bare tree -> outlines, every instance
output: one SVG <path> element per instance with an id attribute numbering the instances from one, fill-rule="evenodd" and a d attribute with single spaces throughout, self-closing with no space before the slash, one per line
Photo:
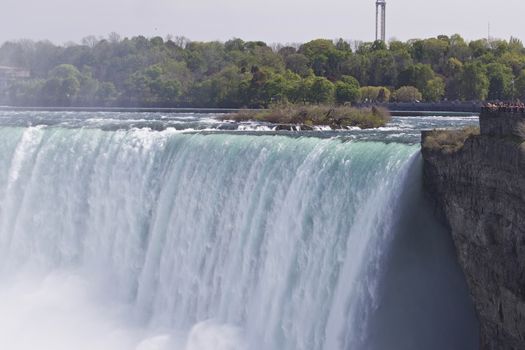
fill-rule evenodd
<path id="1" fill-rule="evenodd" d="M 91 35 L 84 37 L 81 41 L 82 45 L 87 46 L 91 48 L 95 47 L 98 43 L 99 43 L 100 39 L 93 35 Z"/>
<path id="2" fill-rule="evenodd" d="M 191 40 L 183 36 L 175 36 L 175 37 L 173 40 L 173 41 L 175 44 L 177 46 L 181 48 L 185 48 L 187 44 L 191 42 Z"/>
<path id="3" fill-rule="evenodd" d="M 122 38 L 121 37 L 118 33 L 114 32 L 112 32 L 108 34 L 108 41 L 113 44 L 116 43 L 120 42 Z"/>

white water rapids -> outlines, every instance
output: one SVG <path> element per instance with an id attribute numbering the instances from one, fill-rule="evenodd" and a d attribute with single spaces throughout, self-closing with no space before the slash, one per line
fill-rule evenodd
<path id="1" fill-rule="evenodd" d="M 401 221 L 401 197 L 418 168 L 417 146 L 395 143 L 343 141 L 337 139 L 297 138 L 276 135 L 186 134 L 170 129 L 159 131 L 140 129 L 105 131 L 93 128 L 34 127 L 0 127 L 0 349 L 19 350 L 234 350 L 255 349 L 260 350 L 373 349 L 374 327 L 382 306 L 382 277 L 386 272 L 392 243 Z"/>

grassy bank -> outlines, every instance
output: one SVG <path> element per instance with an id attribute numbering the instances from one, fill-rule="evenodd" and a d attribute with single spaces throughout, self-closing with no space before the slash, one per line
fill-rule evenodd
<path id="1" fill-rule="evenodd" d="M 434 130 L 429 133 L 425 138 L 423 142 L 423 147 L 435 151 L 441 151 L 445 153 L 452 153 L 456 152 L 462 148 L 466 140 L 471 136 L 480 134 L 479 127 L 470 126 L 462 129 L 454 130 Z"/>
<path id="2" fill-rule="evenodd" d="M 329 126 L 333 129 L 344 129 L 350 127 L 359 127 L 363 129 L 380 127 L 385 125 L 390 119 L 390 114 L 387 109 L 374 107 L 368 108 L 357 108 L 346 106 L 304 105 L 288 105 L 284 106 L 276 106 L 266 110 L 243 110 L 235 113 L 229 114 L 224 117 L 225 120 L 243 121 L 262 121 L 276 124 L 299 125 L 308 127 L 319 126 Z"/>

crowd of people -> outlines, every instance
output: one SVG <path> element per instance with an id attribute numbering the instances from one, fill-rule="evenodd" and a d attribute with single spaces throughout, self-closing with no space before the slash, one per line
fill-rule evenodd
<path id="1" fill-rule="evenodd" d="M 487 111 L 508 112 L 521 113 L 525 112 L 525 103 L 521 102 L 517 101 L 519 102 L 505 102 L 487 103 L 483 106 L 482 107 L 482 111 Z"/>

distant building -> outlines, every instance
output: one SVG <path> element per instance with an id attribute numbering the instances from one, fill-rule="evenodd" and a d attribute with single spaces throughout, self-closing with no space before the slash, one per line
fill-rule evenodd
<path id="1" fill-rule="evenodd" d="M 30 73 L 28 70 L 21 68 L 5 66 L 0 66 L 0 92 L 5 91 L 10 85 L 14 81 L 25 79 L 30 77 Z"/>

